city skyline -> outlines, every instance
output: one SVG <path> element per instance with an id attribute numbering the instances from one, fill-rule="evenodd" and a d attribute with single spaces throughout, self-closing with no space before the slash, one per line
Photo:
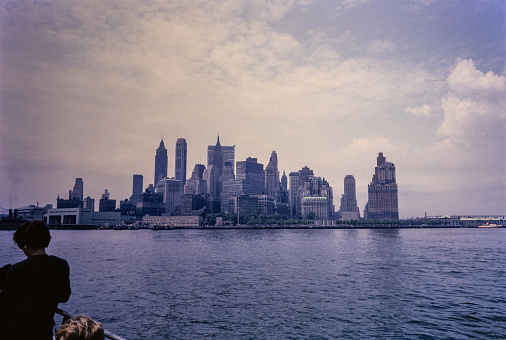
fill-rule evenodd
<path id="1" fill-rule="evenodd" d="M 187 175 L 196 163 L 206 164 L 208 147 L 220 136 L 221 145 L 234 145 L 236 162 L 250 157 L 267 166 L 272 151 L 276 151 L 279 173 L 297 171 L 306 165 L 332 185 L 337 211 L 344 188 L 343 180 L 348 174 L 355 177 L 356 199 L 362 215 L 379 151 L 384 153 L 396 168 L 400 219 L 427 215 L 506 214 L 505 97 L 506 90 L 504 8 L 502 1 L 464 2 L 420 0 L 371 2 L 359 0 L 330 1 L 232 2 L 139 3 L 131 1 L 43 2 L 24 1 L 4 1 L 0 6 L 1 61 L 0 78 L 0 207 L 7 209 L 55 202 L 58 195 L 65 197 L 77 178 L 84 180 L 84 195 L 98 199 L 106 188 L 117 201 L 131 197 L 132 174 L 143 175 L 145 188 L 153 178 L 153 151 L 163 138 L 168 154 L 168 177 L 175 177 L 175 147 L 178 137 L 187 139 Z"/>

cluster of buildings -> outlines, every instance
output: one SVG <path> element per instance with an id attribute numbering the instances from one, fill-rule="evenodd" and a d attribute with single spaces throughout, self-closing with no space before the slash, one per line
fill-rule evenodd
<path id="1" fill-rule="evenodd" d="M 144 186 L 144 177 L 139 174 L 133 174 L 132 194 L 129 198 L 118 202 L 111 198 L 107 188 L 97 204 L 94 198 L 84 197 L 83 182 L 82 178 L 76 178 L 75 185 L 69 192 L 68 198 L 57 198 L 57 209 L 48 210 L 47 223 L 53 224 L 82 223 L 84 218 L 88 223 L 109 220 L 114 224 L 114 219 L 131 220 L 138 220 L 144 217 L 151 220 L 155 216 L 201 216 L 205 214 L 235 214 L 246 218 L 252 215 L 283 215 L 289 217 L 305 219 L 326 220 L 340 219 L 347 220 L 360 220 L 360 213 L 357 203 L 354 177 L 350 174 L 344 178 L 344 192 L 341 197 L 339 209 L 336 214 L 332 188 L 325 178 L 318 176 L 307 166 L 286 176 L 285 170 L 280 177 L 277 154 L 273 150 L 268 163 L 265 167 L 255 158 L 249 157 L 243 160 L 235 162 L 235 146 L 222 146 L 218 135 L 216 145 L 208 145 L 207 164 L 195 164 L 191 174 L 187 177 L 187 141 L 183 138 L 178 138 L 175 148 L 175 177 L 168 177 L 168 157 L 163 138 L 155 152 L 153 183 Z M 368 187 L 369 199 L 364 211 L 364 219 L 398 219 L 398 198 L 394 164 L 386 161 L 382 153 L 379 153 L 374 175 Z M 68 210 L 75 213 L 69 215 Z"/>

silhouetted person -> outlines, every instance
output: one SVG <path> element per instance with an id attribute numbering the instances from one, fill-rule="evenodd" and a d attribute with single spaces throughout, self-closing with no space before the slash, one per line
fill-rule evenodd
<path id="1" fill-rule="evenodd" d="M 2 290 L 4 281 L 5 281 L 5 277 L 7 273 L 11 266 L 11 264 L 8 264 L 0 268 L 0 291 Z"/>
<path id="2" fill-rule="evenodd" d="M 68 301 L 71 291 L 69 277 L 69 267 L 66 261 L 57 257 L 46 255 L 45 248 L 50 244 L 50 232 L 43 221 L 30 221 L 20 226 L 14 234 L 13 240 L 28 258 L 13 265 L 7 272 L 2 290 L 0 292 L 0 340 L 53 340 L 54 316 L 58 303 Z"/>
<path id="3" fill-rule="evenodd" d="M 56 329 L 55 336 L 56 340 L 104 340 L 104 330 L 102 324 L 98 322 L 83 314 L 79 314 L 65 321 L 57 331 Z"/>

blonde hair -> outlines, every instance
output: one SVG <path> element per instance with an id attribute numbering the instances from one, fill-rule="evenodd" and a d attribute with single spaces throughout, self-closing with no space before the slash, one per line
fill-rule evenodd
<path id="1" fill-rule="evenodd" d="M 104 340 L 104 330 L 102 324 L 83 314 L 78 314 L 65 322 L 61 326 L 55 333 L 56 340 Z"/>

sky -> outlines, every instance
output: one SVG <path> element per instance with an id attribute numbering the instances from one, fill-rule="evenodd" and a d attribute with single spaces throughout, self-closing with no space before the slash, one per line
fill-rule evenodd
<path id="1" fill-rule="evenodd" d="M 67 197 L 78 176 L 84 181 L 84 195 L 99 199 L 106 188 L 112 199 L 123 200 L 132 194 L 132 174 L 144 175 L 144 187 L 153 182 L 155 151 L 162 139 L 169 152 L 169 177 L 174 176 L 175 140 L 185 138 L 188 144 L 188 178 L 196 163 L 207 164 L 207 145 L 215 145 L 218 134 L 222 145 L 236 145 L 236 162 L 253 156 L 266 166 L 273 149 L 278 155 L 279 172 L 288 174 L 307 166 L 332 185 L 335 205 L 338 211 L 346 174 L 355 176 L 357 199 L 361 214 L 367 201 L 367 186 L 371 182 L 379 151 L 396 167 L 400 218 L 447 215 L 506 215 L 506 6 L 503 1 L 373 0 L 314 1 L 310 0 L 187 1 L 69 0 L 6 0 L 0 3 L 0 210 L 35 204 L 56 206 L 56 197 Z"/>

